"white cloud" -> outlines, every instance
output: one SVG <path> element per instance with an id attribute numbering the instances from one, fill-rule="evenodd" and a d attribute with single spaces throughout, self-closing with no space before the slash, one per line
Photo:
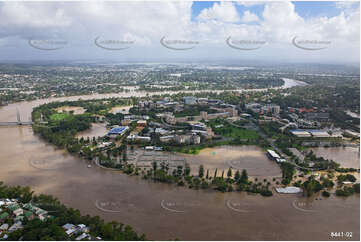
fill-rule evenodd
<path id="1" fill-rule="evenodd" d="M 247 22 L 245 23 L 251 22 L 255 22 L 259 20 L 258 16 L 255 14 L 247 10 L 243 13 L 243 15 L 241 19 L 242 22 Z"/>
<path id="2" fill-rule="evenodd" d="M 203 9 L 197 18 L 199 20 L 216 20 L 224 22 L 236 22 L 240 20 L 239 14 L 238 13 L 233 3 L 231 2 L 221 2 L 219 3 L 214 3 L 212 7 L 210 8 Z"/>
<path id="3" fill-rule="evenodd" d="M 267 1 L 237 1 L 236 3 L 239 5 L 246 6 L 244 7 L 249 7 L 258 5 L 262 5 L 270 1 L 273 1 L 271 0 Z"/>
<path id="4" fill-rule="evenodd" d="M 335 2 L 334 3 L 337 8 L 343 9 L 346 9 L 359 8 L 360 4 L 359 1 L 337 1 Z"/>
<path id="5" fill-rule="evenodd" d="M 345 59 L 352 55 L 354 59 L 359 59 L 358 51 L 360 43 L 360 21 L 359 6 L 350 8 L 348 3 L 338 5 L 341 14 L 331 17 L 303 18 L 297 13 L 293 2 L 265 2 L 263 13 L 255 13 L 247 10 L 240 16 L 233 2 L 216 2 L 209 8 L 203 9 L 194 22 L 192 19 L 192 3 L 175 1 L 169 2 L 110 2 L 93 1 L 89 2 L 0 2 L 0 41 L 2 45 L 17 42 L 13 39 L 23 39 L 35 37 L 42 37 L 47 38 L 55 36 L 69 40 L 74 40 L 80 43 L 91 45 L 95 37 L 100 36 L 110 39 L 133 39 L 139 45 L 151 45 L 150 52 L 158 53 L 156 48 L 162 48 L 158 41 L 164 36 L 168 39 L 176 38 L 200 41 L 202 45 L 213 44 L 226 48 L 225 39 L 231 36 L 236 39 L 261 40 L 271 43 L 266 48 L 272 48 L 272 43 L 279 43 L 286 48 L 293 48 L 290 43 L 292 38 L 297 35 L 301 38 L 307 38 L 321 40 L 330 40 L 336 44 L 332 48 L 344 49 Z M 250 6 L 253 2 L 248 2 L 242 5 Z"/>

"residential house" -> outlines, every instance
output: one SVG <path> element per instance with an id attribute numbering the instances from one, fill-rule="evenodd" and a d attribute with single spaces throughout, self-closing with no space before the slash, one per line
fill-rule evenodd
<path id="1" fill-rule="evenodd" d="M 15 223 L 10 227 L 8 231 L 11 232 L 15 231 L 19 229 L 22 229 L 23 227 L 22 223 L 23 222 L 19 221 Z"/>

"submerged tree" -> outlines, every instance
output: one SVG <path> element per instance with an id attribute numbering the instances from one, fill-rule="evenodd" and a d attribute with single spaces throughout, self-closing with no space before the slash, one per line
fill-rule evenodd
<path id="1" fill-rule="evenodd" d="M 184 174 L 185 176 L 189 176 L 191 171 L 191 169 L 189 165 L 189 164 L 186 163 L 185 166 L 184 170 Z"/>
<path id="2" fill-rule="evenodd" d="M 234 178 L 237 183 L 240 181 L 241 176 L 239 170 L 237 170 L 235 174 Z"/>
<path id="3" fill-rule="evenodd" d="M 232 170 L 233 169 L 229 168 L 227 173 L 227 177 L 230 178 L 232 177 Z"/>
<path id="4" fill-rule="evenodd" d="M 248 183 L 248 175 L 246 170 L 244 169 L 243 168 L 242 173 L 240 179 L 240 183 L 244 184 Z"/>
<path id="5" fill-rule="evenodd" d="M 204 174 L 204 166 L 202 165 L 200 165 L 199 170 L 199 177 L 202 178 L 203 178 Z"/>

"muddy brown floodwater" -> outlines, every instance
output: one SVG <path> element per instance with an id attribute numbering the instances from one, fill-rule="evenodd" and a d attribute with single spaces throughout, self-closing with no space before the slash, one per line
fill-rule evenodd
<path id="1" fill-rule="evenodd" d="M 327 148 L 321 147 L 317 147 L 319 148 L 312 148 L 312 149 L 316 156 L 324 157 L 326 159 L 331 159 L 338 163 L 343 167 L 348 168 L 360 168 L 360 149 L 357 147 L 331 147 Z"/>
<path id="2" fill-rule="evenodd" d="M 199 165 L 204 165 L 205 170 L 209 169 L 209 175 L 213 177 L 216 167 L 218 171 L 218 176 L 220 176 L 223 170 L 226 176 L 228 170 L 231 166 L 234 175 L 237 169 L 241 172 L 245 168 L 250 176 L 261 178 L 281 177 L 281 171 L 278 165 L 274 162 L 268 159 L 264 151 L 260 147 L 248 145 L 250 146 L 224 146 L 202 149 L 198 155 L 186 155 L 180 154 L 180 156 L 185 157 L 187 161 L 190 165 L 195 175 L 198 174 Z"/>
<path id="3" fill-rule="evenodd" d="M 69 155 L 65 151 L 55 148 L 34 135 L 30 125 L 20 127 L 0 127 L 0 180 L 10 185 L 28 185 L 38 193 L 44 193 L 56 196 L 66 205 L 79 209 L 83 214 L 98 215 L 108 221 L 115 220 L 131 225 L 137 232 L 146 234 L 149 239 L 158 240 L 166 240 L 178 238 L 184 240 L 330 240 L 330 232 L 352 232 L 352 240 L 360 240 L 360 207 L 359 194 L 344 199 L 333 196 L 327 199 L 303 198 L 293 195 L 277 195 L 267 198 L 256 195 L 247 195 L 243 193 L 222 193 L 211 191 L 197 191 L 164 184 L 158 184 L 145 181 L 138 177 L 131 177 L 121 173 L 102 169 L 96 166 L 87 169 L 88 162 Z M 0 121 L 11 121 L 16 120 L 16 106 L 20 109 L 22 118 L 29 117 L 33 107 L 48 100 L 14 104 L 0 108 Z M 253 158 L 259 163 L 263 158 L 247 154 L 247 162 L 251 162 Z M 271 164 L 265 165 L 265 169 L 273 169 Z"/>
<path id="4" fill-rule="evenodd" d="M 102 136 L 106 135 L 109 130 L 106 127 L 106 123 L 92 123 L 90 129 L 83 131 L 77 133 L 76 136 L 77 138 L 81 138 L 82 136 L 85 140 L 88 136 L 90 138 Z"/>

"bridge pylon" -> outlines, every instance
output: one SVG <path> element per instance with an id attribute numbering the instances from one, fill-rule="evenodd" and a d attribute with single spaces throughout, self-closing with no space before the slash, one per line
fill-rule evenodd
<path id="1" fill-rule="evenodd" d="M 16 108 L 17 112 L 17 121 L 20 126 L 22 124 L 19 110 L 20 109 Z"/>

